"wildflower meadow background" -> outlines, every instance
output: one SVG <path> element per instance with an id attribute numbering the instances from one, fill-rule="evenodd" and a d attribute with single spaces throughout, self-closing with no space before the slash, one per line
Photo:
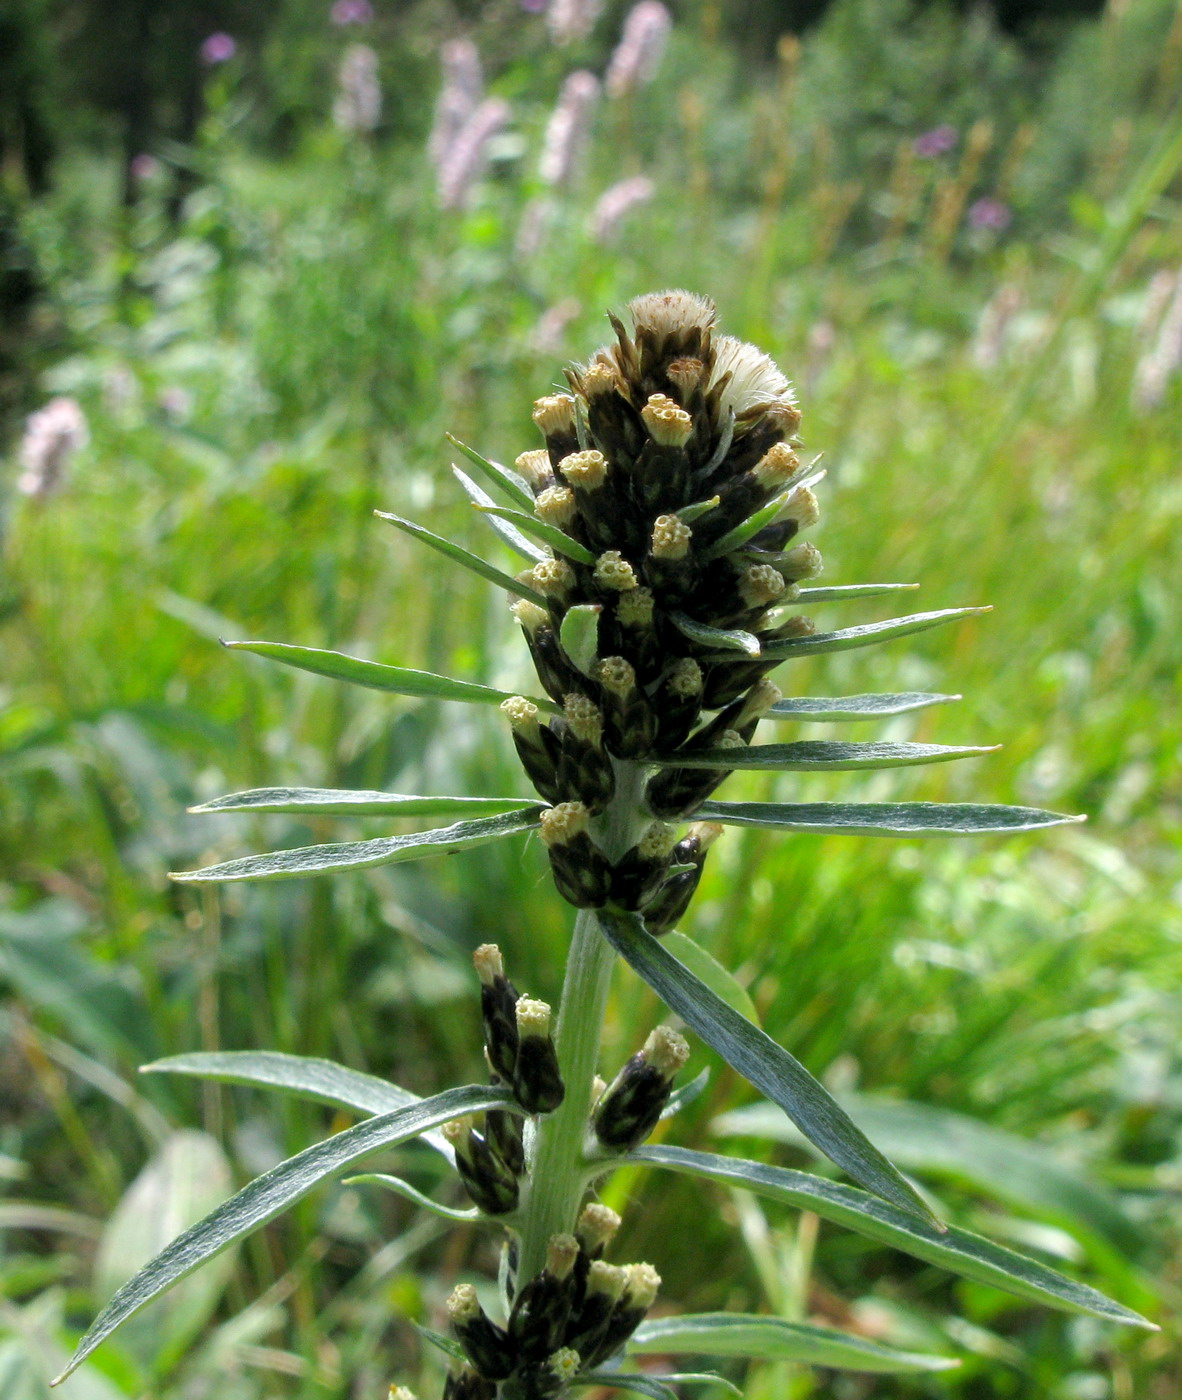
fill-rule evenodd
<path id="1" fill-rule="evenodd" d="M 1000 844 L 729 833 L 713 854 L 689 931 L 738 976 L 762 1025 L 808 1064 L 948 1216 L 1078 1274 L 1161 1324 L 1155 1335 L 1046 1312 L 734 1191 L 621 1176 L 608 1203 L 626 1209 L 626 1254 L 651 1259 L 685 1308 L 765 1311 L 961 1357 L 959 1369 L 915 1378 L 735 1365 L 749 1399 L 1164 1400 L 1179 1394 L 1182 1215 L 1182 909 L 1178 590 L 1182 572 L 1182 5 L 1166 0 L 1068 6 L 569 0 L 278 0 L 272 5 L 12 0 L 0 21 L 0 1396 L 40 1400 L 81 1330 L 139 1263 L 243 1181 L 347 1121 L 309 1104 L 137 1074 L 138 1065 L 178 1051 L 262 1048 L 331 1057 L 425 1093 L 482 1074 L 471 949 L 499 942 L 524 990 L 554 1000 L 570 929 L 537 843 L 338 879 L 219 889 L 170 885 L 165 874 L 254 850 L 338 838 L 340 820 L 187 816 L 186 807 L 224 792 L 268 784 L 509 795 L 526 791 L 501 717 L 343 688 L 220 649 L 218 639 L 263 636 L 517 688 L 523 652 L 503 605 L 373 519 L 390 508 L 493 552 L 499 548 L 452 488 L 446 430 L 502 461 L 536 445 L 530 405 L 607 336 L 604 315 L 640 292 L 681 285 L 715 298 L 726 329 L 767 349 L 798 386 L 805 443 L 827 466 L 819 531 L 828 581 L 918 581 L 917 608 L 991 603 L 995 611 L 884 649 L 799 662 L 790 683 L 814 694 L 901 689 L 964 692 L 960 704 L 897 718 L 873 737 L 1005 744 L 971 764 L 842 778 L 843 797 L 1017 802 L 1088 814 L 1088 824 Z M 408 1203 L 343 1183 L 312 1198 L 154 1304 L 58 1391 L 64 1400 L 380 1397 L 395 1378 L 437 1394 L 442 1363 L 410 1325 L 438 1326 L 452 1285 L 489 1276 L 492 1252 L 479 1232 L 415 1218 Z M 679 1120 L 679 1141 L 706 1148 L 743 1137 L 746 1090 L 697 1044 L 689 1071 L 712 1068 L 710 1087 Z M 621 971 L 607 1035 L 614 1063 L 659 1013 L 653 996 Z M 749 774 L 727 793 L 823 801 L 835 784 Z M 886 615 L 868 601 L 820 606 L 825 628 Z M 784 1140 L 775 1161 L 808 1162 L 801 1140 Z"/>

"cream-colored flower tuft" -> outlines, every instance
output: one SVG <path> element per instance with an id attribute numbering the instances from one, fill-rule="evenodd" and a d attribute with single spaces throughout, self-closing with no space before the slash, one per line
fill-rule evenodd
<path id="1" fill-rule="evenodd" d="M 724 413 L 731 408 L 739 418 L 755 410 L 780 405 L 794 409 L 796 401 L 790 382 L 770 357 L 755 346 L 730 336 L 719 336 L 713 342 L 715 357 L 709 387 L 713 388 L 729 373 L 730 379 L 721 392 L 720 407 Z"/>

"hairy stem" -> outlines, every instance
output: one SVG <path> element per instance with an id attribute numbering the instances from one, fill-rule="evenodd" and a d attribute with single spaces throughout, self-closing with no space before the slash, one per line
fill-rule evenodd
<path id="1" fill-rule="evenodd" d="M 600 932 L 596 911 L 583 909 L 576 916 L 554 1039 L 566 1092 L 562 1106 L 539 1122 L 533 1144 L 529 1191 L 521 1207 L 519 1285 L 536 1275 L 544 1264 L 548 1239 L 554 1234 L 573 1230 L 587 1185 L 583 1148 L 615 953 Z M 592 827 L 597 843 L 609 860 L 618 860 L 636 841 L 645 823 L 641 797 L 645 775 L 643 765 L 617 760 L 615 797 Z"/>

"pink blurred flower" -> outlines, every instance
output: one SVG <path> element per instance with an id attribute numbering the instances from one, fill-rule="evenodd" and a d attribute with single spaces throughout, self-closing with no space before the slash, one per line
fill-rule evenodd
<path id="1" fill-rule="evenodd" d="M 207 37 L 203 42 L 200 48 L 200 55 L 203 62 L 211 66 L 223 63 L 233 58 L 237 50 L 237 44 L 232 36 L 223 32 L 215 32 Z"/>
<path id="2" fill-rule="evenodd" d="M 366 44 L 350 44 L 343 54 L 337 74 L 338 89 L 333 105 L 333 120 L 339 130 L 347 132 L 372 132 L 380 123 L 382 107 L 382 93 L 378 75 L 378 54 Z"/>
<path id="3" fill-rule="evenodd" d="M 546 12 L 546 25 L 552 41 L 559 46 L 564 46 L 576 40 L 585 38 L 590 34 L 603 7 L 603 0 L 551 0 Z"/>
<path id="4" fill-rule="evenodd" d="M 996 198 L 987 196 L 977 200 L 969 207 L 968 218 L 970 226 L 976 229 L 999 232 L 1005 230 L 1012 221 L 1012 212 L 1009 206 Z"/>
<path id="5" fill-rule="evenodd" d="M 130 171 L 134 180 L 141 182 L 152 179 L 159 173 L 161 168 L 160 163 L 155 156 L 146 152 L 141 152 L 134 157 L 130 164 Z"/>
<path id="6" fill-rule="evenodd" d="M 443 155 L 438 168 L 439 205 L 446 210 L 456 210 L 466 207 L 474 187 L 483 173 L 488 160 L 488 144 L 507 122 L 510 115 L 509 105 L 503 99 L 489 98 L 480 103 L 456 135 Z"/>
<path id="7" fill-rule="evenodd" d="M 539 165 L 539 176 L 545 184 L 563 185 L 572 178 L 589 135 L 592 114 L 600 94 L 599 80 L 589 71 L 579 70 L 566 77 L 559 98 L 547 125 Z"/>
<path id="8" fill-rule="evenodd" d="M 35 500 L 44 500 L 56 492 L 63 483 L 70 459 L 90 441 L 87 421 L 78 403 L 71 397 L 56 397 L 28 418 L 20 449 L 21 474 L 16 482 L 17 490 Z"/>
<path id="9" fill-rule="evenodd" d="M 656 189 L 650 178 L 643 176 L 636 176 L 625 179 L 608 188 L 597 202 L 590 219 L 590 232 L 593 239 L 600 243 L 608 242 L 614 235 L 621 221 L 632 209 L 651 200 Z"/>
<path id="10" fill-rule="evenodd" d="M 331 22 L 339 26 L 370 23 L 374 16 L 373 7 L 369 0 L 335 0 L 330 11 Z"/>
<path id="11" fill-rule="evenodd" d="M 660 63 L 672 24 L 670 13 L 659 0 L 641 0 L 626 17 L 620 42 L 612 54 L 605 80 L 606 91 L 610 97 L 619 97 L 652 80 Z"/>
<path id="12" fill-rule="evenodd" d="M 443 43 L 440 51 L 443 73 L 428 150 L 431 160 L 439 170 L 457 136 L 480 103 L 484 88 L 479 52 L 471 39 L 460 38 Z"/>
<path id="13" fill-rule="evenodd" d="M 944 123 L 918 136 L 913 143 L 913 149 L 916 155 L 927 158 L 947 153 L 956 147 L 959 141 L 959 132 L 950 124 Z"/>

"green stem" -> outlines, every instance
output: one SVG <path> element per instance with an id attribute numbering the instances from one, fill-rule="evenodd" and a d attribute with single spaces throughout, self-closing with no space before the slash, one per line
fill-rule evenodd
<path id="1" fill-rule="evenodd" d="M 554 1038 L 566 1092 L 562 1106 L 539 1122 L 534 1140 L 528 1192 L 520 1209 L 519 1285 L 535 1276 L 544 1266 L 548 1241 L 553 1234 L 573 1231 L 586 1189 L 587 1177 L 584 1141 L 615 954 L 600 931 L 595 910 L 582 909 L 576 917 Z M 645 772 L 641 765 L 616 760 L 616 792 L 606 811 L 592 823 L 592 834 L 609 860 L 616 861 L 635 843 L 646 821 L 641 801 Z"/>

